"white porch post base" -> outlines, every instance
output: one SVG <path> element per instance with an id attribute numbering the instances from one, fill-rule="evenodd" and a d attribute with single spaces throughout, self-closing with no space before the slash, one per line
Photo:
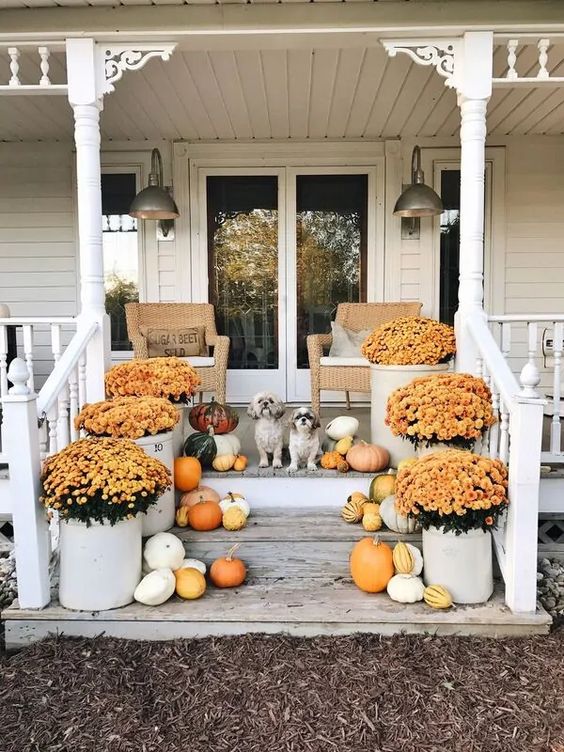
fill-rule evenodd
<path id="1" fill-rule="evenodd" d="M 104 399 L 104 372 L 109 366 L 110 355 L 109 338 L 109 320 L 105 311 L 101 190 L 100 135 L 99 117 L 103 99 L 98 90 L 97 69 L 99 65 L 94 39 L 68 39 L 67 44 L 67 57 L 69 100 L 73 110 L 75 123 L 74 136 L 76 147 L 77 190 L 80 274 L 80 318 L 86 323 L 97 321 L 98 329 L 88 344 L 86 356 L 86 398 L 88 402 Z"/>

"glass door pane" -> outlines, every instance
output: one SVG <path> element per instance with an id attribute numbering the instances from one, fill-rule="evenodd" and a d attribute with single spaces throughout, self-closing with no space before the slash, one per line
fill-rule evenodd
<path id="1" fill-rule="evenodd" d="M 215 305 L 217 326 L 220 333 L 230 337 L 229 368 L 237 370 L 270 370 L 279 368 L 278 295 L 279 286 L 278 273 L 279 260 L 278 247 L 278 177 L 271 175 L 237 176 L 208 176 L 206 184 L 207 202 L 209 290 L 209 301 Z"/>
<path id="2" fill-rule="evenodd" d="M 362 302 L 366 300 L 367 213 L 368 179 L 367 174 L 337 174 L 333 175 L 296 175 L 296 268 L 297 290 L 297 369 L 309 369 L 306 340 L 308 334 L 329 332 L 339 302 Z"/>

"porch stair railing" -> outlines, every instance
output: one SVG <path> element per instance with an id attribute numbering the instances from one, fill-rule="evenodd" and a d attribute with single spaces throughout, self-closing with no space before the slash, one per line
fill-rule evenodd
<path id="1" fill-rule="evenodd" d="M 505 597 L 507 605 L 515 612 L 533 612 L 536 607 L 537 537 L 539 503 L 543 409 L 546 402 L 536 391 L 540 376 L 533 363 L 527 362 L 523 368 L 518 382 L 488 325 L 485 315 L 477 311 L 467 317 L 465 324 L 477 351 L 476 373 L 482 376 L 491 389 L 493 408 L 498 421 L 490 430 L 482 445 L 482 453 L 493 458 L 501 458 L 508 466 L 509 475 L 508 488 L 509 504 L 505 519 L 493 536 L 496 554 L 505 583 Z"/>
<path id="2" fill-rule="evenodd" d="M 39 504 L 41 459 L 63 448 L 78 436 L 73 422 L 86 397 L 87 346 L 99 327 L 97 322 L 78 318 L 76 322 L 76 332 L 67 347 L 56 361 L 54 367 L 37 395 L 30 387 L 30 372 L 25 359 L 17 358 L 12 362 L 5 378 L 13 384 L 2 397 L 2 454 L 0 460 L 4 466 L 0 480 L 0 519 L 11 518 L 14 529 L 14 542 L 20 607 L 40 608 L 48 604 L 50 599 L 49 564 L 51 549 L 48 525 L 44 511 Z"/>
<path id="3" fill-rule="evenodd" d="M 537 368 L 540 376 L 539 389 L 546 401 L 544 412 L 546 420 L 550 421 L 549 437 L 542 448 L 541 459 L 544 464 L 564 464 L 564 447 L 562 443 L 562 430 L 564 422 L 564 399 L 562 361 L 564 345 L 564 314 L 506 314 L 488 316 L 490 327 L 506 360 L 513 371 L 517 373 L 525 362 Z"/>

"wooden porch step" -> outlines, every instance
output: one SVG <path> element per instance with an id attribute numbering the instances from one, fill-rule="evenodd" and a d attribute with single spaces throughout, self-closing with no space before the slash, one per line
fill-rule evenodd
<path id="1" fill-rule="evenodd" d="M 119 638 L 158 640 L 252 633 L 286 633 L 305 636 L 350 634 L 361 632 L 388 635 L 401 632 L 446 635 L 522 636 L 548 633 L 550 619 L 544 611 L 526 615 L 513 614 L 504 606 L 501 588 L 497 588 L 489 603 L 478 606 L 460 606 L 447 611 L 436 611 L 422 603 L 404 605 L 392 602 L 385 594 L 369 595 L 358 590 L 349 579 L 290 578 L 270 579 L 255 578 L 249 581 L 245 586 L 231 590 L 221 590 L 210 587 L 203 598 L 197 601 L 182 601 L 176 597 L 161 606 L 152 608 L 136 604 L 112 611 L 88 613 L 68 611 L 56 603 L 41 611 L 24 611 L 14 606 L 2 612 L 7 649 L 16 649 L 52 634 L 92 637 L 102 634 Z"/>
<path id="2" fill-rule="evenodd" d="M 188 556 L 200 559 L 209 564 L 216 558 L 224 555 L 233 544 L 240 543 L 238 555 L 244 560 L 253 576 L 263 578 L 328 578 L 348 577 L 349 573 L 349 556 L 354 543 L 369 534 L 360 525 L 348 524 L 342 520 L 338 508 L 305 508 L 297 509 L 291 507 L 285 510 L 258 509 L 249 517 L 247 527 L 240 531 L 230 532 L 222 528 L 208 532 L 197 532 L 190 529 L 175 529 L 171 531 L 183 540 Z M 417 545 L 421 540 L 420 534 L 404 536 L 384 529 L 377 533 L 379 537 L 392 545 L 400 539 L 409 540 Z"/>

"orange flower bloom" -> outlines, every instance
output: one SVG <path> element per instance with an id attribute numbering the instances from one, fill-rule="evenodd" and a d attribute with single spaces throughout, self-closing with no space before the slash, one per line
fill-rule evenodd
<path id="1" fill-rule="evenodd" d="M 195 370 L 186 362 L 174 357 L 161 357 L 148 359 L 135 359 L 115 366 L 108 371 L 105 376 L 105 386 L 107 395 L 111 397 L 130 396 L 142 397 L 147 396 L 166 398 L 174 402 L 183 402 L 188 400 L 200 384 L 201 380 Z"/>
<path id="2" fill-rule="evenodd" d="M 366 338 L 361 349 L 363 356 L 373 363 L 388 365 L 417 365 L 421 364 L 434 365 L 442 362 L 446 362 L 455 354 L 456 348 L 454 329 L 448 325 L 423 317 L 401 317 L 378 327 Z"/>
<path id="3" fill-rule="evenodd" d="M 494 521 L 493 517 L 489 516 L 485 518 L 485 523 L 490 526 L 493 525 Z"/>
<path id="4" fill-rule="evenodd" d="M 85 405 L 75 419 L 75 426 L 77 430 L 84 429 L 89 435 L 134 439 L 172 430 L 179 419 L 178 411 L 167 399 L 154 397 L 118 397 L 114 399 Z"/>

